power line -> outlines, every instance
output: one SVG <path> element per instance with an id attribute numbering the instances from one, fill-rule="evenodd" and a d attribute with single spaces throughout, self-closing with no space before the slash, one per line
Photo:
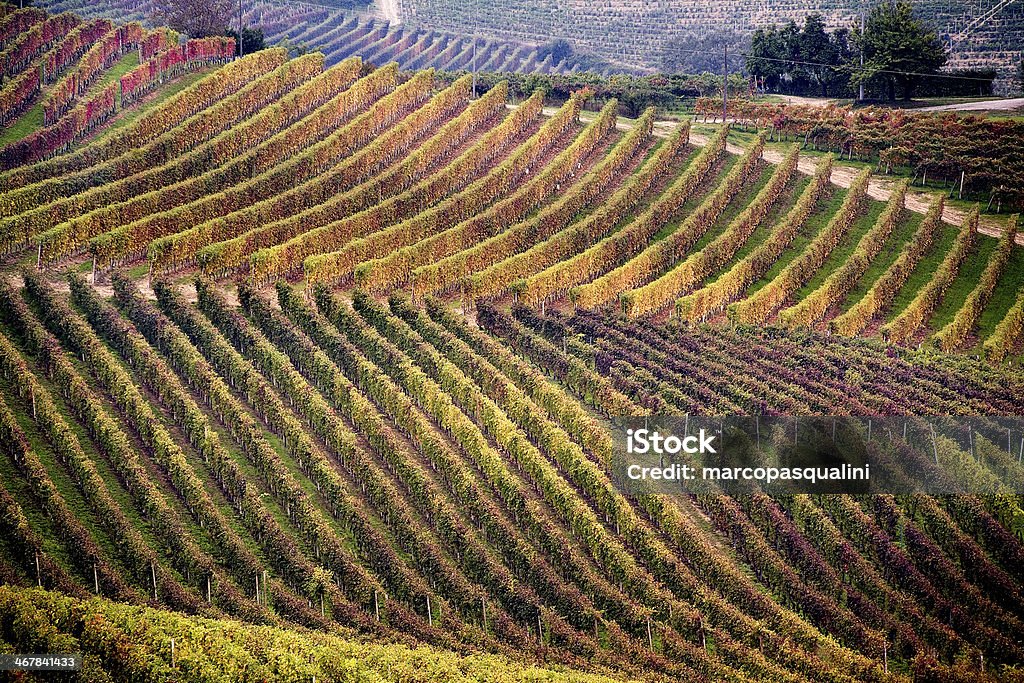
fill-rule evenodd
<path id="1" fill-rule="evenodd" d="M 752 55 L 748 52 L 734 53 L 734 57 L 753 58 L 759 60 L 790 65 L 823 67 L 839 72 L 848 73 L 852 70 L 846 65 L 838 65 L 812 61 L 783 58 L 776 58 Z M 992 79 L 968 76 L 960 76 L 941 72 L 933 73 L 916 72 L 885 69 L 873 70 L 873 74 L 938 78 L 962 81 L 975 81 L 981 83 L 990 83 Z M 663 51 L 711 56 L 721 56 L 728 65 L 728 50 L 718 51 L 711 49 L 698 50 L 682 48 L 666 45 Z M 345 12 L 353 10 L 341 7 L 321 4 L 308 0 L 271 0 L 271 3 L 306 6 Z M 441 33 L 448 33 L 453 36 L 460 37 L 457 32 L 437 31 Z"/>
<path id="2" fill-rule="evenodd" d="M 849 72 L 851 68 L 847 65 L 838 65 L 812 61 L 766 57 L 758 55 L 752 55 L 748 52 L 739 52 L 735 57 L 751 58 L 763 61 L 804 66 L 814 66 L 823 67 L 843 72 Z M 886 69 L 877 69 L 872 73 L 905 76 L 920 76 L 944 78 L 959 80 L 971 80 L 989 83 L 990 79 L 968 76 L 959 76 L 942 72 L 932 73 L 905 71 Z M 727 57 L 727 51 L 718 51 L 710 49 L 698 50 L 666 46 L 663 50 L 680 53 L 721 56 Z"/>
<path id="3" fill-rule="evenodd" d="M 971 32 L 983 23 L 993 18 L 1004 9 L 1015 2 L 1017 0 L 999 0 L 995 5 L 987 9 L 985 13 L 969 22 L 954 36 L 950 31 L 949 42 L 951 52 L 955 45 L 963 41 L 969 37 Z"/>

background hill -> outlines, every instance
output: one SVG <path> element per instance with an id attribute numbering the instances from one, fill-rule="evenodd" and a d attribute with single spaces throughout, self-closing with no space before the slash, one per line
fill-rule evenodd
<path id="1" fill-rule="evenodd" d="M 474 65 L 474 31 L 459 27 L 448 30 L 439 25 L 404 23 L 395 11 L 389 14 L 377 6 L 331 1 L 309 3 L 286 0 L 246 0 L 243 4 L 243 24 L 261 28 L 268 44 L 286 43 L 302 51 L 322 51 L 330 66 L 350 56 L 358 56 L 369 62 L 379 65 L 394 61 L 404 70 L 432 68 L 449 71 L 472 70 Z M 482 71 L 534 73 L 569 73 L 578 71 L 615 72 L 636 72 L 642 68 L 614 65 L 590 52 L 579 55 L 556 53 L 544 37 L 535 40 L 501 36 L 482 29 L 477 34 L 475 53 L 476 67 Z M 53 13 L 70 12 L 89 18 L 107 18 L 125 22 L 137 21 L 150 26 L 156 3 L 150 0 L 128 2 L 124 0 L 44 0 L 35 4 Z"/>
<path id="2" fill-rule="evenodd" d="M 726 43 L 737 53 L 748 46 L 753 30 L 791 20 L 801 23 L 809 12 L 822 14 L 829 29 L 851 27 L 862 9 L 859 0 L 659 0 L 612 0 L 600 3 L 577 0 L 550 0 L 546 2 L 506 2 L 498 0 L 378 0 L 373 4 L 343 0 L 243 0 L 243 14 L 246 25 L 260 26 L 271 43 L 284 40 L 326 53 L 329 65 L 354 54 L 379 65 L 394 60 L 404 69 L 431 68 L 455 71 L 473 68 L 472 36 L 477 35 L 477 67 L 482 71 L 638 73 L 660 71 L 698 73 L 705 70 L 721 72 L 721 50 Z M 936 31 L 952 51 L 947 69 L 998 69 L 1002 91 L 1011 88 L 1011 76 L 1024 48 L 1024 3 L 1020 0 L 913 0 L 917 15 Z M 125 21 L 146 21 L 152 10 L 153 0 L 44 0 L 35 4 L 54 12 L 67 11 Z M 733 71 L 742 70 L 742 57 L 729 62 Z M 567 53 L 553 44 L 564 40 L 572 47 Z"/>
<path id="3" fill-rule="evenodd" d="M 595 53 L 619 66 L 657 70 L 683 60 L 677 48 L 701 50 L 694 40 L 724 34 L 738 48 L 755 29 L 792 20 L 800 24 L 808 13 L 822 13 L 829 28 L 850 27 L 862 8 L 858 0 L 725 0 L 610 0 L 598 3 L 581 0 L 549 0 L 545 2 L 506 2 L 499 0 L 468 0 L 454 3 L 441 0 L 396 0 L 400 17 L 407 22 L 467 33 L 477 31 L 504 38 L 545 42 L 553 38 L 566 38 L 578 49 Z M 938 0 L 913 0 L 917 13 L 946 39 L 954 41 L 952 68 L 974 68 L 992 65 L 1006 71 L 1024 47 L 1024 3 L 1013 0 L 980 0 L 973 2 Z"/>

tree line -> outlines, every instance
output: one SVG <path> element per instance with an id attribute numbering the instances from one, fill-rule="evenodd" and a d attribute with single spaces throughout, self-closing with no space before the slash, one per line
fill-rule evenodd
<path id="1" fill-rule="evenodd" d="M 948 54 L 937 33 L 914 16 L 911 4 L 905 0 L 890 0 L 873 6 L 867 14 L 850 27 L 827 31 L 821 14 L 808 15 L 802 25 L 793 22 L 754 31 L 744 67 L 763 90 L 771 92 L 828 97 L 859 95 L 862 86 L 866 98 L 896 100 L 898 95 L 907 101 L 915 94 L 940 95 L 990 95 L 996 74 L 994 70 L 971 70 L 939 75 L 939 71 L 947 62 Z"/>

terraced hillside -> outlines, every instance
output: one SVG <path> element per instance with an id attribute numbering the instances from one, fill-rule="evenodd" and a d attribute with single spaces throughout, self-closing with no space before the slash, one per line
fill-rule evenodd
<path id="1" fill-rule="evenodd" d="M 614 100 L 597 112 L 582 112 L 588 93 L 580 92 L 556 110 L 544 110 L 540 93 L 509 109 L 503 84 L 472 101 L 470 76 L 438 89 L 430 70 L 403 77 L 393 64 L 368 72 L 357 57 L 327 69 L 317 54 L 289 60 L 271 49 L 234 63 L 154 107 L 128 126 L 74 151 L 0 174 L 0 239 L 6 252 L 31 251 L 41 267 L 86 257 L 100 276 L 111 268 L 147 261 L 151 275 L 197 269 L 214 278 L 244 277 L 257 285 L 284 277 L 384 293 L 452 296 L 466 302 L 510 299 L 536 307 L 614 308 L 633 318 L 669 315 L 693 322 L 726 321 L 874 335 L 902 345 L 932 339 L 945 350 L 983 348 L 996 361 L 1019 353 L 1023 250 L 1014 244 L 1013 218 L 999 240 L 977 232 L 977 213 L 966 212 L 961 225 L 946 225 L 939 196 L 924 217 L 905 208 L 905 183 L 879 201 L 870 194 L 868 170 L 846 188 L 832 184 L 833 160 L 821 157 L 809 178 L 795 144 L 774 165 L 763 160 L 764 135 L 736 154 L 726 144 L 727 127 L 693 145 L 687 123 L 655 127 L 653 110 L 632 122 L 617 123 Z"/>
<path id="2" fill-rule="evenodd" d="M 552 3 L 509 3 L 480 0 L 459 3 L 416 0 L 397 0 L 363 4 L 331 0 L 309 4 L 279 0 L 244 0 L 244 23 L 260 27 L 272 42 L 284 40 L 324 52 L 330 65 L 352 55 L 377 64 L 396 60 L 403 69 L 471 70 L 472 66 L 472 36 L 478 35 L 478 68 L 485 71 L 559 73 L 594 71 L 606 74 L 651 72 L 673 62 L 673 40 L 681 35 L 700 36 L 717 33 L 729 35 L 752 33 L 754 29 L 793 20 L 801 23 L 808 13 L 822 13 L 831 29 L 850 27 L 861 9 L 854 0 L 771 0 L 759 3 L 720 0 L 711 3 L 680 0 L 655 4 L 622 0 L 598 5 L 584 2 Z M 916 14 L 933 27 L 950 47 L 949 69 L 997 69 L 1000 75 L 999 88 L 1009 89 L 1024 41 L 1024 6 L 1017 0 L 980 0 L 972 2 L 949 2 L 945 0 L 914 0 Z M 153 0 L 47 0 L 38 4 L 53 13 L 68 11 L 85 17 L 147 22 L 152 15 Z M 553 63 L 542 47 L 556 39 L 570 40 L 577 54 Z"/>
<path id="3" fill-rule="evenodd" d="M 333 65 L 354 55 L 379 66 L 394 61 L 404 70 L 429 69 L 456 72 L 476 68 L 481 71 L 558 74 L 582 70 L 609 71 L 612 67 L 603 60 L 591 56 L 582 61 L 578 55 L 553 60 L 550 52 L 543 50 L 544 38 L 531 42 L 485 35 L 478 38 L 474 49 L 472 32 L 448 31 L 409 25 L 387 19 L 366 5 L 329 2 L 308 4 L 279 0 L 246 0 L 243 4 L 243 25 L 260 27 L 268 44 L 286 43 L 291 46 L 324 53 L 328 65 Z M 105 18 L 123 22 L 136 21 L 149 26 L 153 21 L 154 2 L 131 0 L 47 0 L 36 4 L 52 13 L 68 12 L 91 19 Z"/>
<path id="4" fill-rule="evenodd" d="M 610 436 L 600 422 L 610 417 L 665 409 L 800 414 L 861 409 L 871 413 L 1015 413 L 1021 409 L 1020 382 L 977 366 L 914 358 L 897 364 L 874 348 L 816 339 L 813 344 L 746 333 L 662 331 L 585 315 L 566 321 L 517 309 L 515 318 L 490 306 L 479 310 L 483 332 L 437 300 L 421 309 L 400 296 L 384 304 L 360 293 L 351 301 L 318 289 L 314 307 L 296 290 L 280 284 L 276 300 L 243 285 L 235 305 L 211 282 L 200 279 L 196 304 L 177 286 L 158 280 L 151 302 L 129 277 L 115 276 L 113 301 L 107 301 L 80 276 L 72 276 L 70 297 L 41 275 L 26 273 L 21 292 L 6 283 L 0 299 L 4 525 L 1 562 L 5 582 L 155 605 L 205 617 L 360 633 L 457 650 L 468 648 L 628 677 L 760 680 L 885 679 L 884 670 L 980 674 L 980 667 L 1021 661 L 1020 541 L 1014 534 L 1015 498 L 798 497 L 784 500 L 698 496 L 684 506 L 654 494 L 625 499 L 609 482 Z M 936 456 L 949 477 L 988 468 L 1018 478 L 1016 458 L 978 437 L 979 461 L 942 436 Z M 908 466 L 930 467 L 930 455 L 892 443 Z M 699 373 L 722 373 L 736 382 L 701 382 Z M 164 653 L 173 631 L 152 637 Z"/>
<path id="5" fill-rule="evenodd" d="M 907 188 L 759 137 L 738 149 L 724 125 L 705 138 L 684 122 L 618 119 L 614 100 L 595 112 L 585 91 L 552 108 L 538 94 L 511 106 L 502 84 L 474 100 L 470 76 L 445 85 L 430 70 L 404 74 L 393 64 L 372 68 L 352 57 L 328 68 L 319 53 L 293 58 L 274 48 L 180 79 L 156 79 L 135 102 L 69 144 L 7 159 L 0 187 L 0 651 L 82 649 L 91 680 L 289 680 L 1014 681 L 1024 660 L 1023 433 L 975 434 L 962 446 L 956 416 L 1019 415 L 1024 408 L 1024 379 L 1018 369 L 1024 316 L 1024 257 L 1011 222 L 981 224 L 978 209 L 949 211 L 908 201 Z M 895 480 L 968 481 L 988 487 L 980 496 L 723 495 L 716 488 L 682 497 L 614 485 L 612 427 L 625 418 L 659 414 L 906 415 L 904 432 L 867 437 Z M 930 433 L 926 447 L 907 436 Z"/>
<path id="6" fill-rule="evenodd" d="M 354 55 L 374 64 L 382 64 L 394 61 L 404 70 L 433 68 L 442 71 L 479 71 L 561 74 L 586 69 L 607 72 L 611 67 L 593 58 L 584 63 L 576 56 L 562 57 L 557 60 L 539 44 L 489 37 L 478 37 L 475 42 L 472 35 L 396 24 L 372 15 L 367 17 L 336 11 L 326 11 L 321 19 L 315 16 L 296 20 L 286 11 L 284 17 L 277 17 L 278 8 L 254 7 L 249 13 L 252 23 L 263 28 L 270 42 L 286 41 L 325 53 L 329 65 Z"/>
<path id="7" fill-rule="evenodd" d="M 568 39 L 581 49 L 592 52 L 620 66 L 660 68 L 674 39 L 680 35 L 705 36 L 709 33 L 750 34 L 754 29 L 793 20 L 800 24 L 808 13 L 820 13 L 831 28 L 849 28 L 862 7 L 857 0 L 765 0 L 757 3 L 740 0 L 675 0 L 654 3 L 626 0 L 597 3 L 583 1 L 508 3 L 491 0 L 475 0 L 471 2 L 439 2 L 435 0 L 397 0 L 400 16 L 413 24 L 466 33 L 477 31 L 490 35 L 522 40 L 543 41 L 556 37 Z M 945 0 L 912 0 L 917 14 L 953 45 L 950 68 L 998 68 L 1007 78 L 1019 60 L 1018 54 L 1024 46 L 1024 8 L 1019 1 L 983 0 L 972 2 L 949 2 Z"/>

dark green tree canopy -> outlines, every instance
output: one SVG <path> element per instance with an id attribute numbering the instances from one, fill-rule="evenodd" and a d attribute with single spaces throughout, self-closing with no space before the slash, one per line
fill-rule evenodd
<path id="1" fill-rule="evenodd" d="M 538 54 L 538 59 L 543 60 L 549 55 L 552 57 L 552 64 L 557 64 L 563 60 L 572 57 L 574 51 L 570 42 L 564 39 L 557 39 L 546 44 L 539 49 Z"/>
<path id="2" fill-rule="evenodd" d="M 245 26 L 242 31 L 242 39 L 241 44 L 244 54 L 248 55 L 265 48 L 265 41 L 263 31 L 258 27 L 251 27 Z M 239 54 L 238 32 L 236 28 L 231 28 L 226 31 L 225 35 L 236 39 L 236 46 L 235 55 Z"/>
<path id="3" fill-rule="evenodd" d="M 936 33 L 913 16 L 911 3 L 902 0 L 894 0 L 877 5 L 870 11 L 862 34 L 858 24 L 853 28 L 853 42 L 856 48 L 864 50 L 865 70 L 854 75 L 854 83 L 880 80 L 886 84 L 890 100 L 895 100 L 897 84 L 901 87 L 904 99 L 910 99 L 916 86 L 920 83 L 925 74 L 935 74 L 946 62 L 946 52 Z"/>
<path id="4" fill-rule="evenodd" d="M 825 97 L 835 94 L 846 85 L 848 77 L 844 65 L 851 57 L 847 30 L 827 32 L 821 15 L 813 14 L 806 17 L 802 27 L 791 21 L 780 28 L 759 29 L 754 33 L 746 61 L 746 68 L 751 75 L 763 80 L 768 90 L 779 90 L 800 94 L 819 94 Z"/>

